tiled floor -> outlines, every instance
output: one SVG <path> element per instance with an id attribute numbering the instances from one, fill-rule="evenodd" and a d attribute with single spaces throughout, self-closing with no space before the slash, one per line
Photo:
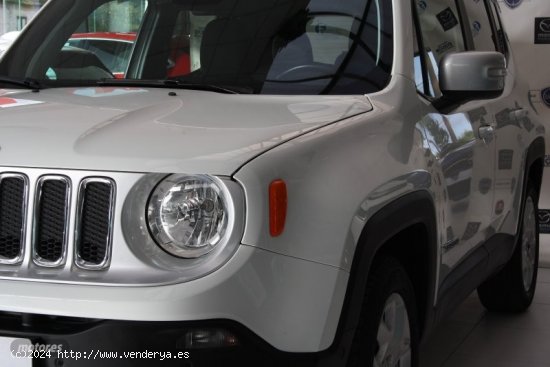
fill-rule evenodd
<path id="1" fill-rule="evenodd" d="M 486 311 L 479 302 L 476 293 L 472 294 L 452 315 L 437 328 L 421 351 L 421 367 L 485 367 L 489 366 L 508 367 L 550 367 L 550 236 L 545 236 L 549 239 L 541 239 L 541 267 L 539 271 L 537 289 L 533 303 L 527 312 L 517 315 L 492 314 Z"/>

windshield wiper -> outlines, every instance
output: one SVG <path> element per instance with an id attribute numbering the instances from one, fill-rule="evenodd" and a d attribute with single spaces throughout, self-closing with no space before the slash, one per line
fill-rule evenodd
<path id="1" fill-rule="evenodd" d="M 97 85 L 104 86 L 112 86 L 155 87 L 166 88 L 183 89 L 205 91 L 209 91 L 219 93 L 229 94 L 250 93 L 248 89 L 229 88 L 222 86 L 212 85 L 208 84 L 188 83 L 177 79 L 155 80 L 124 79 L 123 79 L 104 79 L 97 82 Z"/>
<path id="2" fill-rule="evenodd" d="M 5 76 L 0 76 L 0 84 L 7 84 L 14 85 L 38 91 L 39 90 L 44 88 L 44 87 L 40 82 L 35 79 L 29 78 L 21 78 L 23 79 L 9 77 Z"/>

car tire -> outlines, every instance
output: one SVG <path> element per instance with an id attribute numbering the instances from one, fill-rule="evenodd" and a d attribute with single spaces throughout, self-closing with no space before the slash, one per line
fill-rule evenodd
<path id="1" fill-rule="evenodd" d="M 347 367 L 365 366 L 418 367 L 418 345 L 419 333 L 414 292 L 413 287 L 406 272 L 397 260 L 389 257 L 384 257 L 375 263 L 367 284 L 367 290 L 362 309 L 360 319 L 354 338 Z"/>
<path id="2" fill-rule="evenodd" d="M 497 274 L 478 287 L 478 294 L 482 304 L 490 311 L 505 312 L 521 312 L 526 310 L 532 302 L 536 286 L 539 255 L 539 227 L 537 214 L 538 210 L 537 206 L 538 198 L 537 192 L 532 185 L 528 185 L 527 191 L 522 206 L 519 234 L 512 258 Z"/>

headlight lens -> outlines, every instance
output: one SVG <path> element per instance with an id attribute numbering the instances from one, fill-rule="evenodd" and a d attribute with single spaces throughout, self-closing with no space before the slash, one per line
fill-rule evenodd
<path id="1" fill-rule="evenodd" d="M 159 246 L 172 255 L 184 258 L 196 258 L 206 254 L 213 250 L 223 237 L 227 228 L 228 218 L 227 201 L 221 188 L 214 178 L 206 175 L 172 175 L 161 182 L 154 190 L 149 200 L 148 207 L 148 222 L 151 233 Z"/>

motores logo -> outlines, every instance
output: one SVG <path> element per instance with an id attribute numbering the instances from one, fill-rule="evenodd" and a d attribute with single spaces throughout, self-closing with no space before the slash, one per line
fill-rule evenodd
<path id="1" fill-rule="evenodd" d="M 524 0 L 504 0 L 504 3 L 509 7 L 512 9 L 516 8 L 516 7 L 520 6 L 523 1 Z"/>

